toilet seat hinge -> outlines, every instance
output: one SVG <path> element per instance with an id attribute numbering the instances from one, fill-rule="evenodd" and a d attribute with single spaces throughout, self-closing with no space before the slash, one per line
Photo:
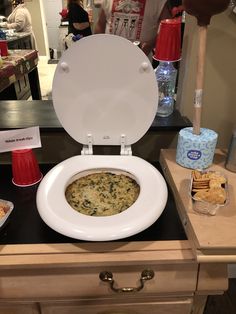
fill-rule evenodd
<path id="1" fill-rule="evenodd" d="M 121 149 L 120 154 L 123 155 L 132 155 L 132 152 L 131 145 L 126 145 L 126 136 L 127 135 L 123 134 L 121 136 Z"/>
<path id="2" fill-rule="evenodd" d="M 93 155 L 93 145 L 92 147 L 93 141 L 92 134 L 87 134 L 87 144 L 85 144 L 84 143 L 83 148 L 81 152 L 82 155 Z"/>

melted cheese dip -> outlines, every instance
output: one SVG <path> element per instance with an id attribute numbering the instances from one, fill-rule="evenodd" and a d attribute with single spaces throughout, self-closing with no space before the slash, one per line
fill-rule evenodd
<path id="1" fill-rule="evenodd" d="M 67 188 L 65 192 L 66 199 L 72 208 L 83 214 L 93 216 L 108 216 L 120 213 L 130 207 L 135 202 L 138 197 L 140 190 L 139 186 L 134 179 L 122 174 L 115 174 L 107 172 L 103 172 L 101 173 L 94 173 L 80 178 L 71 183 Z"/>

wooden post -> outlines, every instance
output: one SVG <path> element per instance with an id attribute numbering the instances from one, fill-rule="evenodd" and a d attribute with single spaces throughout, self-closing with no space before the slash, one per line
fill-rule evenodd
<path id="1" fill-rule="evenodd" d="M 201 118 L 202 100 L 203 91 L 204 73 L 205 58 L 206 52 L 206 46 L 207 30 L 207 26 L 199 26 L 199 30 L 198 57 L 197 66 L 196 87 L 195 91 L 194 108 L 193 129 L 193 134 L 199 135 L 200 133 Z"/>

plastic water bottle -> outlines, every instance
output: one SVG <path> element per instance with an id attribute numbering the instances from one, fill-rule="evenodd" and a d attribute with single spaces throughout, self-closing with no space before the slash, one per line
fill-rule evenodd
<path id="1" fill-rule="evenodd" d="M 169 61 L 160 61 L 160 62 L 156 69 L 155 68 L 155 73 L 157 81 L 159 94 L 158 105 L 157 116 L 164 117 L 166 117 L 173 113 L 175 100 L 174 98 L 175 92 L 176 79 L 177 75 L 177 71 L 173 65 L 173 63 Z"/>

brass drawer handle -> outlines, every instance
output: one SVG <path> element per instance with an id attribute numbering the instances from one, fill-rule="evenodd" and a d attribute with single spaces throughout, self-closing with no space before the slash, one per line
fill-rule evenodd
<path id="1" fill-rule="evenodd" d="M 141 284 L 137 287 L 131 287 L 115 288 L 114 286 L 115 282 L 113 278 L 113 274 L 112 273 L 108 271 L 104 271 L 99 274 L 99 277 L 101 281 L 109 283 L 110 287 L 113 291 L 118 293 L 129 292 L 137 292 L 143 289 L 145 281 L 150 280 L 154 277 L 154 271 L 152 270 L 143 270 L 141 274 L 140 283 Z"/>

